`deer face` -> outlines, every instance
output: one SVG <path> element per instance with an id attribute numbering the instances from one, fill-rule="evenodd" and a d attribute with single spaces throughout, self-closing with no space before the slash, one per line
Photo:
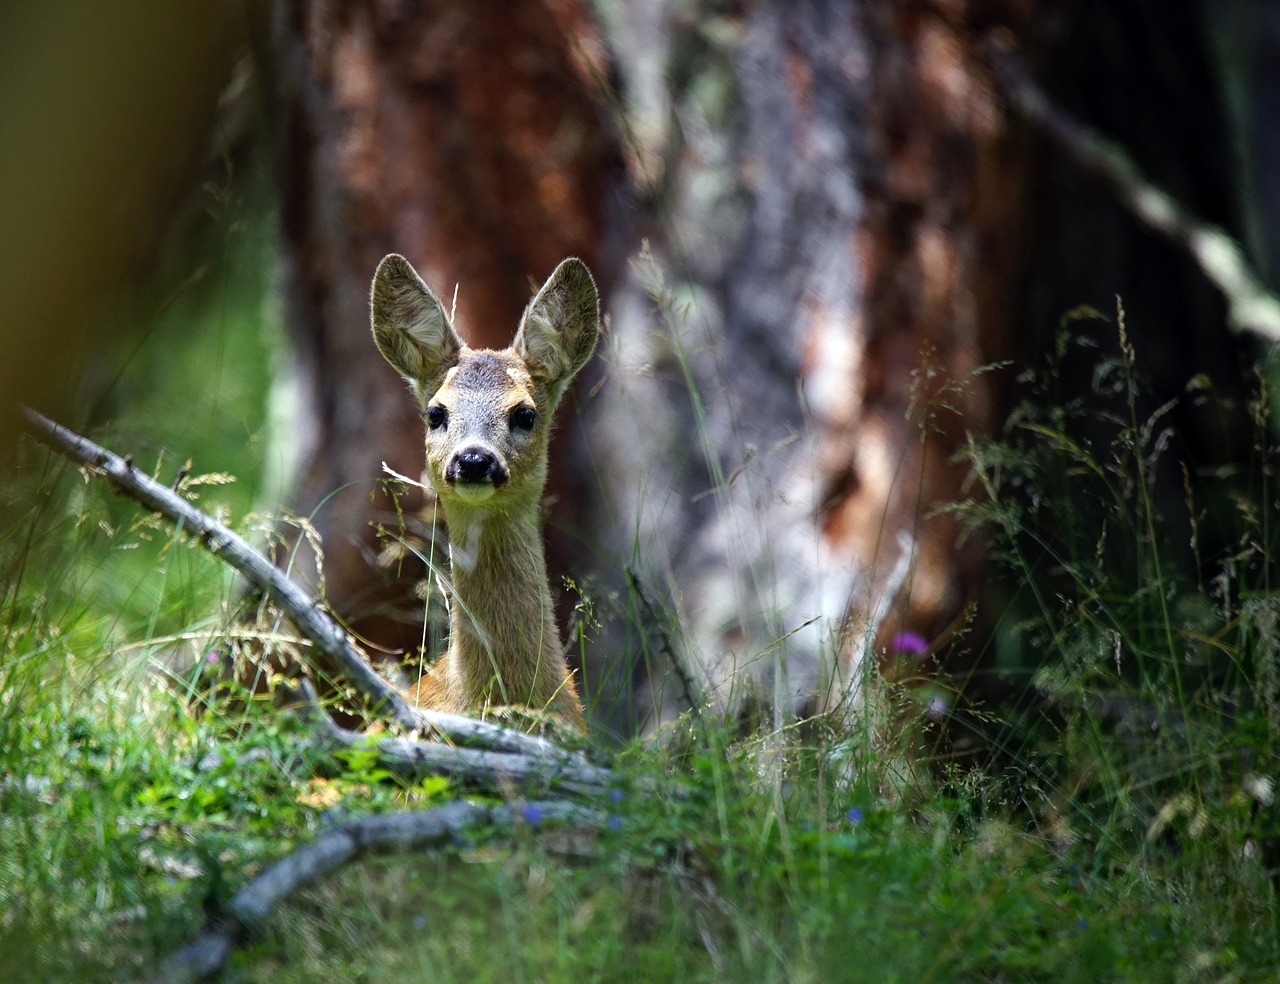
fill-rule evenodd
<path id="1" fill-rule="evenodd" d="M 428 399 L 425 411 L 427 464 L 437 493 L 471 503 L 483 502 L 501 491 L 505 496 L 524 498 L 527 494 L 538 495 L 545 481 L 546 445 L 550 414 L 546 412 L 547 394 L 539 392 L 522 360 L 510 351 L 467 350 L 459 356 L 458 364 L 446 370 L 442 384 Z"/>
<path id="2" fill-rule="evenodd" d="M 528 306 L 511 347 L 500 351 L 470 349 L 456 333 L 439 301 L 404 258 L 391 254 L 380 263 L 372 287 L 372 325 L 375 341 L 387 361 L 411 383 L 425 412 L 427 466 L 434 488 L 444 503 L 480 504 L 537 500 L 545 483 L 547 441 L 551 419 L 566 386 L 591 356 L 599 333 L 598 294 L 587 267 L 575 258 L 563 261 Z"/>

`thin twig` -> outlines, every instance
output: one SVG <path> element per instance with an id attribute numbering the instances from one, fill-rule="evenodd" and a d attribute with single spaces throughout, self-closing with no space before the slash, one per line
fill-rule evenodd
<path id="1" fill-rule="evenodd" d="M 544 823 L 577 822 L 603 827 L 603 814 L 559 800 L 506 805 L 486 805 L 455 801 L 443 806 L 423 811 L 383 814 L 352 821 L 322 832 L 315 840 L 293 851 L 263 871 L 231 899 L 222 918 L 166 959 L 154 982 L 192 982 L 210 979 L 222 970 L 236 947 L 255 931 L 259 931 L 274 907 L 302 888 L 362 857 L 385 853 L 444 849 L 455 843 L 464 830 L 485 823 L 509 827 L 521 821 L 536 826 Z"/>
<path id="2" fill-rule="evenodd" d="M 550 741 L 465 716 L 416 707 L 373 669 L 368 659 L 321 603 L 236 533 L 133 466 L 131 458 L 123 458 L 25 406 L 20 408 L 28 429 L 38 440 L 74 461 L 99 471 L 116 490 L 164 517 L 234 569 L 277 604 L 288 619 L 370 704 L 373 711 L 408 730 L 438 733 L 454 743 L 538 758 L 545 763 L 587 762 L 584 756 L 566 751 Z"/>
<path id="3" fill-rule="evenodd" d="M 634 569 L 628 566 L 625 571 L 629 589 L 640 602 L 648 622 L 659 635 L 659 649 L 666 655 L 679 683 L 685 702 L 699 719 L 706 704 L 706 699 L 701 687 L 696 683 L 685 662 L 677 652 L 666 628 L 667 620 L 663 618 L 657 610 L 656 604 L 650 599 Z"/>
<path id="4" fill-rule="evenodd" d="M 1078 164 L 1105 182 L 1135 217 L 1191 256 L 1207 279 L 1220 290 L 1228 302 L 1228 320 L 1233 329 L 1254 332 L 1273 342 L 1280 341 L 1280 299 L 1267 289 L 1246 258 L 1240 245 L 1220 227 L 1202 220 L 1143 174 L 1136 163 L 1121 146 L 1062 111 L 1036 84 L 1013 56 L 992 41 L 985 46 L 986 54 L 1011 104 L 1061 146 Z"/>

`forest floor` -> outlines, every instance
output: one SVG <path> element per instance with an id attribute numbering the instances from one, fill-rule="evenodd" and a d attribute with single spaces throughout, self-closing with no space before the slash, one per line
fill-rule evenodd
<path id="1" fill-rule="evenodd" d="M 982 677 L 917 668 L 917 640 L 905 640 L 884 676 L 866 667 L 858 713 L 777 725 L 690 714 L 655 737 L 619 742 L 597 732 L 593 759 L 613 769 L 606 783 L 539 793 L 537 806 L 513 783 L 469 783 L 391 769 L 375 744 L 386 730 L 343 750 L 318 740 L 313 722 L 266 701 L 206 702 L 197 683 L 225 659 L 244 590 L 217 559 L 87 475 L 32 446 L 3 486 L 0 580 L 0 978 L 14 982 L 166 980 L 168 957 L 207 928 L 223 926 L 239 892 L 296 850 L 382 814 L 426 814 L 453 800 L 505 805 L 426 847 L 374 851 L 286 893 L 237 940 L 225 979 L 252 981 L 844 981 L 1255 981 L 1280 979 L 1280 815 L 1275 796 L 1280 728 L 1280 593 L 1272 588 L 1276 505 L 1268 432 L 1260 422 L 1258 487 L 1202 494 L 1191 530 L 1170 528 L 1148 482 L 1166 442 L 1157 418 L 1136 418 L 1132 367 L 1111 367 L 1122 408 L 1097 412 L 1112 437 L 1089 448 L 1073 440 L 1050 398 L 1034 398 L 1015 415 L 1007 440 L 970 449 L 978 497 L 958 509 L 985 534 L 1006 602 L 984 652 L 958 655 Z M 204 369 L 241 344 L 205 352 L 196 333 L 181 364 L 132 374 L 152 381 L 149 417 L 118 417 L 103 442 L 188 446 L 162 427 L 221 413 L 249 420 L 267 392 L 266 355 L 223 375 L 234 392 L 214 392 Z M 253 537 L 269 524 L 250 510 L 263 496 L 220 473 L 265 440 L 219 421 L 226 446 L 202 445 L 200 469 L 179 482 L 183 494 Z M 1187 542 L 1199 563 L 1190 573 L 1169 556 Z M 174 460 L 134 465 L 172 475 Z"/>
<path id="2" fill-rule="evenodd" d="M 481 791 L 438 777 L 396 778 L 370 744 L 334 752 L 303 718 L 262 701 L 205 705 L 173 661 L 176 650 L 200 654 L 194 674 L 220 660 L 228 611 L 234 587 L 202 550 L 112 501 L 67 469 L 59 497 L 29 497 L 30 512 L 5 535 L 0 692 L 0 963 L 7 981 L 168 980 L 165 959 L 209 926 L 223 925 L 234 894 L 299 846 L 374 814 L 429 811 L 456 798 L 514 806 L 500 818 L 465 825 L 431 849 L 382 850 L 307 883 L 272 906 L 232 953 L 227 979 L 251 981 L 828 981 L 1256 981 L 1279 975 L 1274 685 L 1248 669 L 1245 650 L 1264 676 L 1275 647 L 1256 645 L 1272 609 L 1254 597 L 1251 643 L 1194 633 L 1231 650 L 1240 675 L 1190 675 L 1183 660 L 1159 661 L 1163 635 L 1137 624 L 1123 641 L 1086 618 L 1055 625 L 1056 673 L 1035 678 L 1036 704 L 961 707 L 937 687 L 869 680 L 863 713 L 755 729 L 693 713 L 655 738 L 613 744 L 594 754 L 614 772 L 596 791 L 547 794 L 586 809 L 567 821 L 500 784 Z M 1124 673 L 1120 652 L 1147 660 L 1141 680 Z M 1177 628 L 1178 652 L 1189 635 L 1186 618 Z M 1109 613 L 1127 610 L 1104 590 Z"/>

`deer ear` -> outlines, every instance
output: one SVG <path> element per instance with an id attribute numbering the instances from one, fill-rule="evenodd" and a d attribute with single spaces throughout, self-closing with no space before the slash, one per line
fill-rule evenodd
<path id="1" fill-rule="evenodd" d="M 465 345 L 453 328 L 439 300 L 404 257 L 390 253 L 378 264 L 371 287 L 371 325 L 375 343 L 386 361 L 412 384 L 423 402 L 429 397 L 442 370 L 455 362 Z"/>
<path id="2" fill-rule="evenodd" d="M 514 351 L 523 358 L 535 380 L 548 386 L 553 402 L 558 401 L 568 384 L 590 359 L 599 335 L 599 298 L 595 283 L 586 265 L 580 259 L 570 258 L 562 261 L 528 306 L 523 317 L 513 345 Z"/>

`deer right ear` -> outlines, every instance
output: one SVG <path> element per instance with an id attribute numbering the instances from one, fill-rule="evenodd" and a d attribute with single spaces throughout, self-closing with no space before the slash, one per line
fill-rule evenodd
<path id="1" fill-rule="evenodd" d="M 435 388 L 435 382 L 443 370 L 456 362 L 464 344 L 452 326 L 439 300 L 404 257 L 390 253 L 378 264 L 371 287 L 371 322 L 374 341 L 386 361 L 412 384 L 424 404 Z"/>

